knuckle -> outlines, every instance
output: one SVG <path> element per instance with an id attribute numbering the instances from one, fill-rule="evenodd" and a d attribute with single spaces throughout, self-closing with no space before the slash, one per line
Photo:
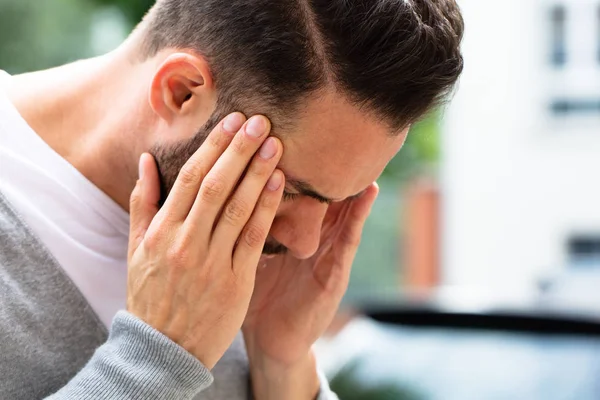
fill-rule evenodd
<path id="1" fill-rule="evenodd" d="M 168 265 L 172 268 L 183 268 L 188 265 L 189 257 L 189 250 L 184 249 L 180 246 L 175 246 L 168 250 L 166 254 L 166 258 Z"/>
<path id="2" fill-rule="evenodd" d="M 259 204 L 262 208 L 269 209 L 269 210 L 277 208 L 280 202 L 280 197 L 277 196 L 276 193 L 264 193 L 261 197 Z"/>
<path id="3" fill-rule="evenodd" d="M 356 235 L 353 233 L 347 230 L 343 230 L 338 234 L 340 234 L 340 238 L 342 242 L 351 247 L 357 247 L 360 245 L 361 241 L 361 237 L 360 235 Z"/>
<path id="4" fill-rule="evenodd" d="M 238 136 L 234 138 L 235 139 L 231 142 L 230 147 L 234 153 L 243 154 L 247 148 L 248 147 L 245 141 L 241 136 Z"/>
<path id="5" fill-rule="evenodd" d="M 246 244 L 250 247 L 258 247 L 263 245 L 267 234 L 266 230 L 258 225 L 252 224 L 247 226 L 247 227 L 243 234 L 242 238 Z"/>
<path id="6" fill-rule="evenodd" d="M 171 229 L 168 224 L 165 224 L 163 219 L 158 215 L 152 222 L 146 231 L 144 235 L 144 241 L 148 250 L 156 249 L 161 247 L 165 243 L 169 240 Z"/>
<path id="7" fill-rule="evenodd" d="M 157 247 L 162 241 L 162 236 L 159 230 L 150 228 L 146 233 L 144 239 L 144 241 L 148 249 L 151 249 Z"/>
<path id="8" fill-rule="evenodd" d="M 223 142 L 222 135 L 214 134 L 212 134 L 208 136 L 207 141 L 208 139 L 208 144 L 212 146 L 213 147 L 221 147 Z"/>
<path id="9" fill-rule="evenodd" d="M 225 186 L 224 181 L 218 174 L 213 175 L 215 176 L 208 177 L 204 180 L 201 186 L 200 190 L 201 198 L 205 201 L 212 202 L 221 198 L 225 190 Z"/>
<path id="10" fill-rule="evenodd" d="M 274 170 L 275 166 L 264 162 L 264 160 L 260 160 L 255 158 L 252 162 L 247 172 L 247 176 L 255 177 L 258 178 L 262 178 L 266 180 Z"/>
<path id="11" fill-rule="evenodd" d="M 233 224 L 237 224 L 241 222 L 249 213 L 249 209 L 245 202 L 239 199 L 233 198 L 226 207 L 224 211 L 224 216 L 227 221 Z"/>
<path id="12" fill-rule="evenodd" d="M 178 178 L 183 185 L 188 186 L 195 184 L 201 178 L 201 174 L 200 167 L 194 164 L 186 164 L 180 171 Z"/>

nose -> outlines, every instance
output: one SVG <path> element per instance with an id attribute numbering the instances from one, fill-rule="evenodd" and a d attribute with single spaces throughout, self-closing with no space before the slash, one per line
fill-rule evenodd
<path id="1" fill-rule="evenodd" d="M 307 198 L 305 199 L 299 199 L 289 204 L 282 205 L 274 222 L 270 234 L 275 240 L 285 246 L 290 254 L 296 258 L 301 259 L 305 259 L 309 258 L 315 254 L 319 248 L 321 231 L 323 222 L 328 206 L 313 199 Z"/>

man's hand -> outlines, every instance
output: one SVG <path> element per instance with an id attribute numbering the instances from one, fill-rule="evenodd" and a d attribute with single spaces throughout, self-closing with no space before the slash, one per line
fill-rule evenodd
<path id="1" fill-rule="evenodd" d="M 238 113 L 230 116 L 216 127 L 205 142 L 183 167 L 171 192 L 162 208 L 158 210 L 159 190 L 158 172 L 154 161 L 150 155 L 144 154 L 140 161 L 140 178 L 131 198 L 131 227 L 128 260 L 129 267 L 127 309 L 132 313 L 186 349 L 211 370 L 231 344 L 245 317 L 254 286 L 257 265 L 268 233 L 281 199 L 284 179 L 283 173 L 275 168 L 282 154 L 282 146 L 279 140 L 267 137 L 271 126 L 265 117 L 255 116 L 244 124 L 245 118 Z"/>
<path id="2" fill-rule="evenodd" d="M 243 330 L 249 357 L 255 397 L 259 400 L 266 400 L 278 398 L 313 400 L 318 390 L 314 358 L 311 352 L 311 346 L 320 337 L 331 322 L 347 288 L 352 264 L 360 242 L 363 227 L 378 193 L 378 186 L 374 183 L 358 198 L 331 205 L 323 223 L 320 246 L 316 254 L 308 260 L 298 260 L 289 255 L 278 256 L 267 263 L 266 267 L 258 269 L 254 294 L 243 326 Z"/>

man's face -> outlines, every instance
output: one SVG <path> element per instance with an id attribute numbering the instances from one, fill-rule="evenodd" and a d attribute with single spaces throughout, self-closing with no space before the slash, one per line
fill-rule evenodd
<path id="1" fill-rule="evenodd" d="M 297 116 L 296 123 L 291 131 L 279 131 L 275 128 L 272 133 L 283 141 L 284 152 L 279 167 L 286 176 L 285 194 L 271 229 L 264 253 L 269 254 L 288 252 L 295 257 L 303 259 L 312 256 L 318 248 L 322 224 L 329 204 L 358 195 L 379 177 L 387 164 L 400 149 L 406 137 L 406 131 L 392 136 L 386 125 L 347 102 L 342 96 L 330 92 L 308 101 Z M 165 188 L 169 192 L 178 170 L 200 144 L 188 142 L 186 146 L 171 146 L 154 149 L 153 153 L 159 165 Z"/>
<path id="2" fill-rule="evenodd" d="M 358 108 L 350 104 L 343 98 L 331 92 L 307 103 L 293 132 L 281 135 L 284 151 L 279 167 L 284 173 L 286 177 L 285 197 L 279 209 L 270 233 L 269 243 L 276 242 L 286 247 L 291 254 L 298 258 L 307 258 L 313 255 L 318 248 L 322 223 L 330 203 L 341 201 L 360 194 L 381 175 L 386 165 L 401 148 L 406 137 L 406 132 L 393 136 L 386 125 L 374 118 L 368 116 Z"/>

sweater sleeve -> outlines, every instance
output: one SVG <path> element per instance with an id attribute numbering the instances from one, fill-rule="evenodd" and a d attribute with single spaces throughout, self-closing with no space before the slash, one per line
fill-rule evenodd
<path id="1" fill-rule="evenodd" d="M 213 380 L 211 373 L 205 366 L 184 349 L 159 332 L 131 314 L 121 310 L 114 318 L 108 340 L 100 346 L 87 364 L 67 385 L 45 400 L 85 400 L 90 399 L 99 400 L 103 399 L 120 400 L 144 399 L 179 400 L 192 399 L 200 392 L 210 386 Z"/>

